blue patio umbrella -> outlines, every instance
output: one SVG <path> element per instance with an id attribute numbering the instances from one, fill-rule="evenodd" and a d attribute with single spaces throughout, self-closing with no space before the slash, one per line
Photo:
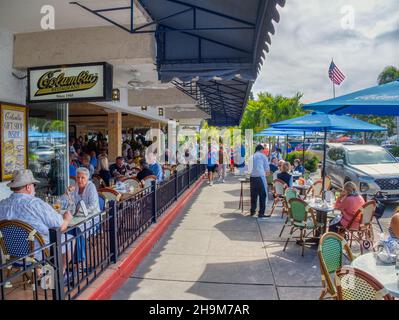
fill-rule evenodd
<path id="1" fill-rule="evenodd" d="M 376 86 L 358 91 L 339 97 L 315 103 L 308 104 L 303 107 L 306 109 L 328 113 L 341 114 L 367 114 L 391 116 L 399 116 L 399 78 L 398 80 L 382 85 Z"/>
<path id="2" fill-rule="evenodd" d="M 272 124 L 272 127 L 278 129 L 289 129 L 315 131 L 324 132 L 324 139 L 323 162 L 322 172 L 323 184 L 323 191 L 325 186 L 325 173 L 326 149 L 327 131 L 340 131 L 363 132 L 372 132 L 385 131 L 388 129 L 343 115 L 329 114 L 317 112 L 313 112 L 313 113 L 300 117 L 287 120 Z"/>
<path id="3" fill-rule="evenodd" d="M 313 131 L 300 130 L 284 129 L 278 129 L 271 127 L 268 128 L 260 132 L 259 134 L 255 135 L 255 137 L 275 137 L 286 136 L 287 138 L 287 144 L 288 142 L 288 136 L 303 136 L 303 144 L 305 147 L 305 141 L 307 132 L 308 133 L 312 133 Z M 303 164 L 305 160 L 305 148 L 303 148 L 302 161 Z M 287 146 L 287 154 L 288 152 L 288 144 Z M 269 146 L 270 144 L 270 138 L 269 140 Z"/>

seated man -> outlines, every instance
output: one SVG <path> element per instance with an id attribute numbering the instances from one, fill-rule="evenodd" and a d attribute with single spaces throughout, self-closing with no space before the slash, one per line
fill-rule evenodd
<path id="1" fill-rule="evenodd" d="M 128 171 L 128 169 L 124 161 L 124 158 L 122 157 L 117 157 L 116 159 L 116 163 L 110 166 L 110 172 L 112 177 L 117 179 L 121 179 L 125 177 Z"/>
<path id="2" fill-rule="evenodd" d="M 145 159 L 142 159 L 140 162 L 141 171 L 137 174 L 136 178 L 141 181 L 146 177 L 149 176 L 154 175 L 154 173 L 153 171 L 149 169 L 149 166 Z"/>
<path id="3" fill-rule="evenodd" d="M 89 179 L 91 179 L 93 175 L 95 170 L 93 166 L 90 161 L 91 161 L 91 157 L 87 154 L 83 154 L 81 158 L 82 158 L 82 164 L 79 166 L 85 168 L 89 171 Z"/>
<path id="4" fill-rule="evenodd" d="M 13 179 L 6 185 L 11 189 L 12 193 L 9 198 L 0 201 L 0 220 L 19 220 L 26 223 L 39 232 L 47 244 L 49 241 L 49 228 L 60 228 L 63 233 L 67 228 L 72 216 L 69 212 L 65 212 L 63 217 L 59 214 L 48 204 L 42 200 L 34 196 L 35 192 L 35 185 L 40 182 L 36 180 L 30 170 L 18 170 L 13 173 Z"/>
<path id="5" fill-rule="evenodd" d="M 30 170 L 18 170 L 13 173 L 13 179 L 6 185 L 11 189 L 12 193 L 9 198 L 0 201 L 0 221 L 5 220 L 18 220 L 28 224 L 42 236 L 47 245 L 49 242 L 49 228 L 60 228 L 61 232 L 65 232 L 72 217 L 71 213 L 67 211 L 62 216 L 55 211 L 52 206 L 40 199 L 35 197 L 35 185 L 40 182 L 36 180 Z M 64 272 L 66 267 L 66 261 L 64 261 Z M 62 246 L 63 252 L 66 246 Z"/>
<path id="6" fill-rule="evenodd" d="M 159 183 L 162 182 L 163 178 L 163 171 L 161 166 L 157 161 L 156 157 L 154 153 L 150 153 L 147 155 L 149 166 L 149 168 L 157 178 L 157 182 Z"/>
<path id="7" fill-rule="evenodd" d="M 295 159 L 294 161 L 294 165 L 293 170 L 294 172 L 298 172 L 302 174 L 305 172 L 304 168 L 301 163 L 301 160 L 299 159 Z"/>
<path id="8" fill-rule="evenodd" d="M 269 166 L 270 167 L 270 171 L 273 173 L 279 170 L 278 165 L 278 159 L 276 157 L 272 157 L 271 162 Z"/>

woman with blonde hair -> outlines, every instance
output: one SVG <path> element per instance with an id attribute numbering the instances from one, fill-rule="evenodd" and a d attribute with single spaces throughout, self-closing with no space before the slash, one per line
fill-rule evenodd
<path id="1" fill-rule="evenodd" d="M 281 168 L 280 167 L 281 172 L 277 174 L 277 178 L 283 181 L 291 188 L 293 184 L 293 177 L 289 172 L 291 168 L 290 162 L 284 161 L 284 163 L 282 163 Z"/>
<path id="2" fill-rule="evenodd" d="M 337 221 L 329 226 L 329 231 L 336 232 L 338 231 L 339 227 L 347 228 L 350 227 L 355 229 L 359 227 L 361 216 L 359 215 L 355 220 L 355 215 L 365 202 L 364 198 L 359 194 L 356 186 L 353 182 L 349 181 L 344 184 L 343 191 L 340 196 L 337 200 L 335 204 L 335 209 L 338 209 L 342 212 L 341 219 Z"/>

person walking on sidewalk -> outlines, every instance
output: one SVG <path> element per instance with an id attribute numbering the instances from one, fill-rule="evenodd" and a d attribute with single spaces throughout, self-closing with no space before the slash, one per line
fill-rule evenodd
<path id="1" fill-rule="evenodd" d="M 220 144 L 218 155 L 218 162 L 217 169 L 219 176 L 219 183 L 221 180 L 224 184 L 225 183 L 226 169 L 226 168 L 228 161 L 228 156 L 223 145 L 224 144 Z"/>
<path id="2" fill-rule="evenodd" d="M 259 211 L 258 218 L 262 220 L 266 218 L 265 213 L 267 198 L 267 188 L 266 175 L 270 175 L 270 169 L 268 160 L 266 156 L 262 153 L 263 149 L 264 149 L 262 145 L 258 145 L 255 150 L 255 153 L 252 157 L 252 169 L 250 179 L 250 187 L 251 207 L 250 212 L 251 216 L 255 215 L 256 211 L 258 196 L 260 205 Z"/>
<path id="3" fill-rule="evenodd" d="M 210 143 L 208 147 L 207 160 L 208 179 L 209 184 L 212 186 L 213 184 L 214 174 L 216 170 L 217 164 L 217 156 L 216 154 L 217 152 L 213 150 L 211 145 Z"/>

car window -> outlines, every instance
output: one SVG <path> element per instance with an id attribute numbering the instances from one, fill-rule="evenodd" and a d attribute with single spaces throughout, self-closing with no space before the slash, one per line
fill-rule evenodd
<path id="1" fill-rule="evenodd" d="M 331 148 L 328 152 L 328 158 L 332 160 L 332 161 L 343 160 L 345 161 L 345 153 L 343 149 L 337 148 Z"/>
<path id="2" fill-rule="evenodd" d="M 313 150 L 324 150 L 324 149 L 322 144 L 317 144 L 319 145 L 312 145 L 311 148 Z"/>
<path id="3" fill-rule="evenodd" d="M 381 148 L 382 149 L 376 150 L 370 150 L 366 149 L 362 150 L 354 150 L 348 151 L 348 163 L 355 165 L 365 165 L 374 164 L 393 163 L 397 163 L 396 159 L 389 153 L 385 150 Z"/>

